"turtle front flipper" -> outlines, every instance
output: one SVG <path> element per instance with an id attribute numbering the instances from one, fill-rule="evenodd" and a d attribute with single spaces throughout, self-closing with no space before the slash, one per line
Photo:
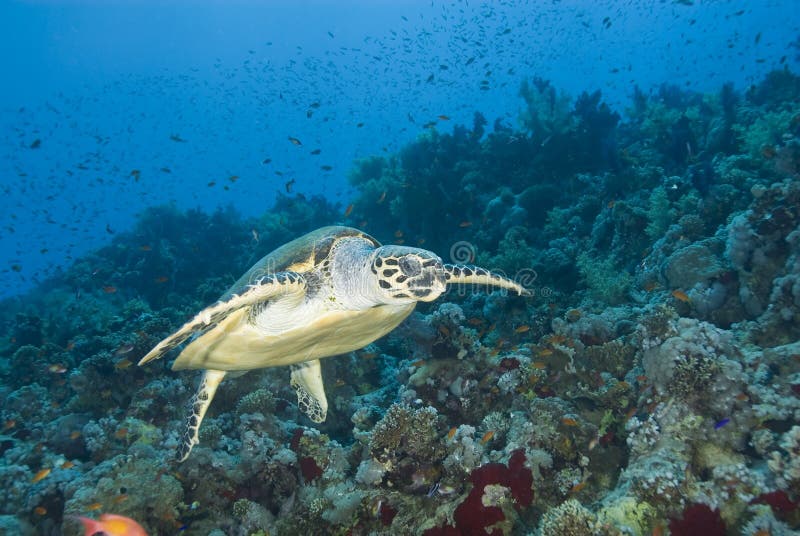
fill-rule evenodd
<path id="1" fill-rule="evenodd" d="M 248 307 L 273 298 L 280 295 L 304 293 L 306 289 L 306 281 L 302 275 L 294 272 L 280 272 L 273 274 L 268 274 L 258 279 L 241 294 L 235 294 L 208 307 L 199 312 L 193 319 L 186 323 L 177 331 L 159 343 L 138 362 L 139 366 L 161 357 L 196 334 L 201 335 L 212 329 L 230 314 L 244 307 Z"/>
<path id="2" fill-rule="evenodd" d="M 486 269 L 471 265 L 464 265 L 444 264 L 446 284 L 472 284 L 480 287 L 482 286 L 499 288 L 516 291 L 519 296 L 530 296 L 532 293 L 516 282 L 506 277 L 494 273 Z"/>
<path id="3" fill-rule="evenodd" d="M 185 461 L 188 457 L 194 445 L 199 444 L 199 429 L 201 424 L 219 385 L 226 374 L 226 371 L 210 370 L 205 370 L 197 391 L 191 402 L 191 413 L 189 417 L 186 430 L 177 451 L 176 456 L 179 462 Z"/>
<path id="4" fill-rule="evenodd" d="M 325 393 L 321 372 L 321 365 L 319 360 L 313 360 L 300 363 L 292 366 L 291 379 L 291 386 L 296 390 L 299 409 L 309 417 L 313 422 L 318 423 L 325 421 L 327 412 L 328 404 Z"/>

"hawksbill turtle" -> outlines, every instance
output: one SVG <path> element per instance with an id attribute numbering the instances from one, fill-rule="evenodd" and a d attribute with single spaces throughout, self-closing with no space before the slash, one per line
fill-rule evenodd
<path id="1" fill-rule="evenodd" d="M 188 425 L 176 457 L 183 462 L 198 442 L 200 425 L 220 383 L 227 374 L 242 375 L 248 370 L 291 365 L 291 385 L 296 391 L 300 410 L 316 423 L 325 421 L 328 405 L 322 380 L 320 358 L 348 353 L 363 347 L 393 330 L 414 310 L 417 302 L 435 300 L 445 291 L 448 284 L 470 284 L 511 290 L 523 296 L 530 292 L 512 280 L 475 266 L 444 264 L 437 255 L 427 250 L 397 245 L 383 245 L 359 229 L 330 225 L 311 232 L 280 247 L 259 260 L 214 304 L 202 310 L 182 327 L 159 343 L 139 361 L 140 366 L 164 356 L 167 352 L 192 339 L 175 360 L 172 370 L 199 369 L 204 371 L 198 390 L 192 400 Z"/>

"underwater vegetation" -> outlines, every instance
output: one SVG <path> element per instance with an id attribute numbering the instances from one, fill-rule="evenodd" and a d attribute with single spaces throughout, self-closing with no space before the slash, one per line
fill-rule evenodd
<path id="1" fill-rule="evenodd" d="M 687 534 L 785 535 L 800 530 L 800 94 L 800 76 L 781 69 L 742 93 L 727 85 L 711 95 L 665 85 L 649 95 L 638 90 L 624 113 L 610 110 L 598 92 L 571 97 L 540 78 L 521 84 L 523 108 L 516 128 L 475 115 L 473 124 L 444 132 L 430 128 L 398 153 L 357 161 L 349 178 L 357 194 L 347 209 L 324 199 L 285 194 L 263 217 L 243 219 L 232 208 L 209 214 L 163 206 L 146 209 L 135 226 L 30 293 L 5 301 L 0 314 L 0 530 L 12 534 L 80 534 L 78 517 L 112 513 L 133 518 L 151 534 L 534 534 L 543 536 Z M 219 297 L 251 264 L 276 247 L 312 229 L 334 223 L 356 226 L 384 242 L 424 247 L 450 261 L 473 262 L 515 277 L 535 294 L 532 298 L 458 291 L 419 309 L 395 331 L 366 348 L 322 361 L 330 405 L 327 421 L 317 426 L 298 411 L 287 367 L 254 372 L 222 385 L 200 432 L 200 443 L 182 465 L 173 461 L 198 375 L 169 371 L 169 359 L 139 369 L 134 363 L 187 319 Z"/>

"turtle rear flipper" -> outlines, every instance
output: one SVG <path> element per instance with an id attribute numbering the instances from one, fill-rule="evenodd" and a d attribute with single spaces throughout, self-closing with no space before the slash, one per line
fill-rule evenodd
<path id="1" fill-rule="evenodd" d="M 514 291 L 521 296 L 532 296 L 531 292 L 513 280 L 480 267 L 469 265 L 463 265 L 445 264 L 444 267 L 446 280 L 447 284 L 470 284 L 482 287 L 495 287 Z"/>
<path id="2" fill-rule="evenodd" d="M 261 277 L 240 294 L 235 294 L 226 300 L 219 302 L 200 311 L 193 319 L 186 323 L 177 331 L 163 340 L 139 361 L 139 366 L 160 358 L 172 349 L 180 345 L 194 335 L 202 335 L 215 327 L 224 319 L 237 310 L 286 294 L 300 294 L 306 291 L 306 280 L 302 275 L 295 272 L 279 272 Z"/>

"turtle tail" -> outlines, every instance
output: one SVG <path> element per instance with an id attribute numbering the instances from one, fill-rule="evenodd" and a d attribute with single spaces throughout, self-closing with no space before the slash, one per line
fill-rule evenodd
<path id="1" fill-rule="evenodd" d="M 471 265 L 449 264 L 444 265 L 445 276 L 447 284 L 473 285 L 478 289 L 493 288 L 497 288 L 509 290 L 516 292 L 519 296 L 530 296 L 533 294 L 521 285 L 509 278 L 492 272 L 483 268 Z"/>
<path id="2" fill-rule="evenodd" d="M 212 370 L 205 370 L 197 391 L 191 402 L 191 413 L 188 420 L 187 427 L 181 442 L 177 450 L 176 457 L 179 462 L 185 461 L 188 457 L 194 445 L 199 444 L 199 429 L 204 417 L 220 383 L 226 374 L 226 371 Z"/>

